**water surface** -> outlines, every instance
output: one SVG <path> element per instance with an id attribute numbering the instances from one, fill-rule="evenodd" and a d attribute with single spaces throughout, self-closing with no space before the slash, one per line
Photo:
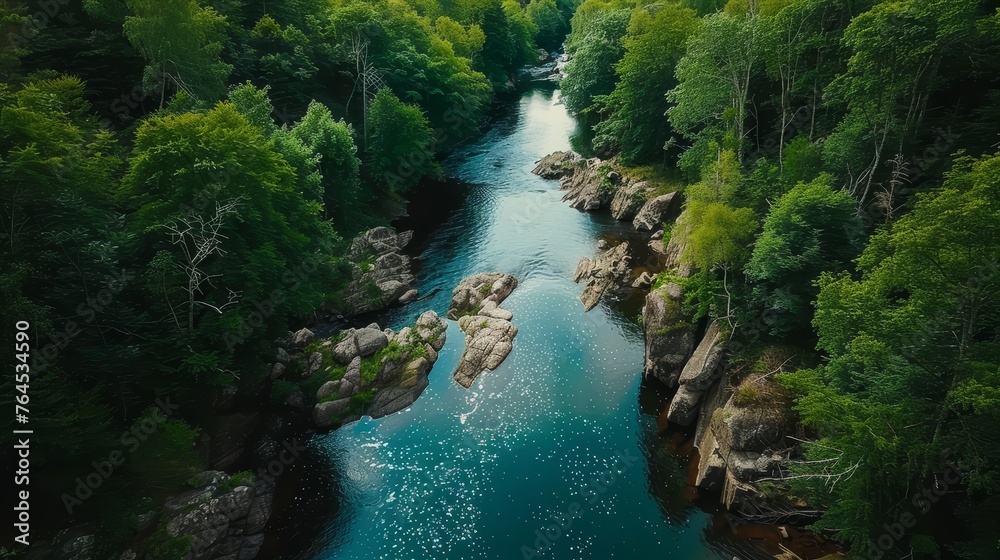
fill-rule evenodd
<path id="1" fill-rule="evenodd" d="M 640 412 L 639 399 L 643 354 L 642 332 L 634 316 L 603 304 L 585 315 L 571 276 L 580 257 L 593 255 L 598 237 L 622 234 L 626 225 L 571 209 L 562 202 L 558 184 L 529 174 L 536 160 L 553 151 L 569 148 L 576 126 L 551 88 L 531 90 L 479 141 L 449 159 L 447 173 L 466 184 L 462 202 L 443 223 L 415 242 L 421 248 L 418 289 L 431 297 L 380 316 L 381 324 L 397 329 L 410 323 L 426 308 L 445 313 L 451 291 L 461 278 L 480 271 L 512 272 L 521 283 L 502 306 L 512 311 L 519 331 L 512 354 L 498 370 L 482 375 L 468 391 L 450 377 L 464 346 L 463 333 L 450 321 L 447 342 L 430 376 L 430 385 L 411 408 L 378 420 L 365 419 L 318 438 L 313 442 L 329 459 L 330 476 L 337 481 L 341 503 L 306 557 L 320 559 L 399 559 L 422 558 L 479 559 L 513 558 L 582 559 L 635 558 L 730 559 L 705 540 L 711 516 L 692 506 L 664 506 L 660 485 L 683 487 L 685 474 L 676 459 L 650 459 L 649 443 L 656 440 L 655 416 Z M 431 193 L 416 204 L 434 203 Z"/>

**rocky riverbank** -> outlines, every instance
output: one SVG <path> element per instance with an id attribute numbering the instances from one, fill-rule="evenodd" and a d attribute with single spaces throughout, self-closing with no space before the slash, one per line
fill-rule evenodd
<path id="1" fill-rule="evenodd" d="M 780 352 L 772 348 L 752 356 L 744 344 L 734 340 L 729 323 L 694 321 L 685 307 L 682 280 L 695 272 L 683 258 L 686 237 L 682 195 L 622 175 L 613 161 L 584 158 L 573 152 L 555 152 L 538 161 L 532 173 L 559 181 L 566 203 L 582 211 L 608 211 L 616 220 L 631 221 L 636 232 L 651 232 L 647 243 L 652 256 L 642 274 L 630 268 L 633 249 L 627 241 L 601 250 L 594 258 L 582 257 L 573 279 L 585 286 L 580 299 L 589 311 L 607 295 L 620 300 L 624 294 L 647 291 L 641 317 L 646 339 L 644 377 L 654 379 L 673 393 L 662 415 L 670 426 L 693 427 L 697 466 L 696 487 L 719 494 L 719 500 L 732 512 L 752 521 L 765 523 L 807 517 L 807 506 L 778 497 L 764 496 L 755 483 L 765 479 L 778 483 L 789 462 L 802 454 L 795 438 L 804 436 L 792 408 L 792 397 L 773 380 L 773 375 L 791 367 L 789 358 L 775 363 Z M 760 371 L 760 363 L 767 363 L 767 371 Z"/>
<path id="2" fill-rule="evenodd" d="M 411 258 L 402 252 L 412 239 L 413 231 L 397 233 L 386 227 L 377 227 L 363 233 L 352 240 L 345 256 L 351 275 L 350 283 L 337 293 L 337 298 L 326 305 L 324 311 L 330 317 L 348 317 L 383 309 L 392 305 L 412 302 L 419 295 L 412 287 L 415 279 L 411 269 Z"/>

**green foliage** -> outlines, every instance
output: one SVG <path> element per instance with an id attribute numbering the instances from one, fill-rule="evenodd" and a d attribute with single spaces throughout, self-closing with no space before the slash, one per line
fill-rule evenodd
<path id="1" fill-rule="evenodd" d="M 388 88 L 378 91 L 369 113 L 369 125 L 373 135 L 369 147 L 372 154 L 375 173 L 380 177 L 384 186 L 393 192 L 402 192 L 412 187 L 425 175 L 437 172 L 437 164 L 433 161 L 434 143 L 434 136 L 427 119 L 418 107 L 403 103 Z"/>
<path id="2" fill-rule="evenodd" d="M 375 391 L 371 390 L 364 391 L 350 397 L 350 408 L 357 413 L 360 414 L 367 410 L 373 401 L 375 396 Z"/>
<path id="3" fill-rule="evenodd" d="M 360 164 L 355 143 L 353 127 L 342 120 L 334 120 L 328 108 L 316 102 L 311 102 L 308 107 L 306 115 L 291 128 L 290 135 L 310 149 L 316 160 L 315 173 L 319 174 L 325 212 L 342 231 L 353 233 L 368 225 L 362 218 L 364 205 L 369 202 L 361 193 Z M 302 193 L 307 194 L 308 187 L 304 187 Z"/>
<path id="4" fill-rule="evenodd" d="M 230 478 L 220 485 L 218 491 L 220 494 L 229 492 L 240 486 L 252 486 L 255 480 L 254 476 L 250 470 L 245 470 L 233 474 Z"/>
<path id="5" fill-rule="evenodd" d="M 740 267 L 750 255 L 750 245 L 758 226 L 751 210 L 743 208 L 732 208 L 721 202 L 704 202 L 695 200 L 688 204 L 684 222 L 686 229 L 682 229 L 686 247 L 682 258 L 697 267 L 708 270 L 716 268 L 726 270 Z"/>
<path id="6" fill-rule="evenodd" d="M 614 68 L 619 80 L 614 90 L 604 101 L 602 112 L 608 114 L 595 128 L 594 148 L 600 153 L 618 152 L 625 162 L 655 161 L 664 156 L 664 146 L 672 134 L 665 115 L 669 107 L 664 93 L 677 85 L 674 72 L 677 63 L 683 54 L 685 41 L 696 28 L 698 22 L 693 11 L 674 4 L 655 4 L 633 11 L 627 33 L 624 38 L 624 53 Z"/>
<path id="7" fill-rule="evenodd" d="M 755 70 L 760 62 L 760 31 L 758 18 L 719 13 L 704 17 L 697 31 L 688 40 L 684 57 L 678 62 L 676 73 L 679 85 L 668 93 L 668 100 L 674 105 L 667 111 L 671 125 L 694 142 L 702 143 L 720 139 L 726 133 L 734 139 L 734 150 L 739 162 L 743 162 L 751 82 Z M 696 161 L 689 164 L 701 165 Z"/>
<path id="8" fill-rule="evenodd" d="M 180 560 L 190 553 L 191 547 L 192 535 L 185 535 L 177 538 L 171 537 L 164 527 L 159 527 L 145 542 L 147 556 L 152 560 Z"/>
<path id="9" fill-rule="evenodd" d="M 165 95 L 168 91 L 183 92 L 199 101 L 211 103 L 221 98 L 225 90 L 225 81 L 233 67 L 220 59 L 227 25 L 226 18 L 211 8 L 203 7 L 195 0 L 125 0 L 133 15 L 125 18 L 124 31 L 130 42 L 149 62 L 143 79 L 147 89 Z"/>
<path id="10" fill-rule="evenodd" d="M 567 108 L 571 111 L 577 113 L 585 112 L 593 106 L 596 98 L 610 94 L 614 89 L 617 79 L 614 68 L 624 53 L 623 38 L 628 28 L 631 12 L 625 9 L 598 11 L 581 31 L 574 27 L 573 33 L 579 46 L 565 69 L 566 77 L 561 84 L 561 88 Z"/>
<path id="11" fill-rule="evenodd" d="M 838 471 L 853 465 L 854 474 L 835 485 L 825 484 L 819 478 L 803 477 L 800 490 L 831 507 L 817 524 L 821 528 L 837 528 L 840 538 L 861 551 L 880 530 L 883 522 L 899 512 L 914 485 L 926 484 L 930 473 L 943 471 L 950 462 L 959 464 L 967 487 L 991 494 L 1000 489 L 1000 447 L 988 434 L 997 434 L 996 393 L 992 389 L 1000 363 L 992 333 L 1000 320 L 1000 283 L 996 279 L 999 232 L 995 217 L 1000 208 L 1000 156 L 960 161 L 940 190 L 918 197 L 912 212 L 876 234 L 857 262 L 861 277 L 822 275 L 814 323 L 819 333 L 819 347 L 831 356 L 827 367 L 787 375 L 782 381 L 801 395 L 798 406 L 804 422 L 825 436 L 808 450 L 808 459 L 837 461 Z M 814 475 L 816 467 L 802 466 L 801 473 Z"/>
<path id="12" fill-rule="evenodd" d="M 271 402 L 274 404 L 280 404 L 285 402 L 289 396 L 291 396 L 295 388 L 295 384 L 286 380 L 279 379 L 275 381 L 271 388 L 270 395 Z"/>
<path id="13" fill-rule="evenodd" d="M 363 360 L 362 359 L 360 376 L 362 381 L 369 384 L 374 382 L 380 373 L 383 361 L 382 358 L 382 352 L 386 351 L 384 349 L 371 357 Z"/>
<path id="14" fill-rule="evenodd" d="M 535 40 L 539 46 L 548 49 L 554 49 L 558 47 L 568 31 L 568 23 L 559 8 L 555 0 L 531 0 L 525 8 L 525 13 L 537 30 Z"/>
<path id="15" fill-rule="evenodd" d="M 130 430 L 131 438 L 126 440 L 131 454 L 126 461 L 126 466 L 133 477 L 143 480 L 144 491 L 157 502 L 169 496 L 193 475 L 201 471 L 204 467 L 194 447 L 198 431 L 182 420 L 167 417 L 163 411 L 151 406 L 135 422 Z M 135 434 L 145 435 L 144 439 Z"/>
<path id="16" fill-rule="evenodd" d="M 779 199 L 768 214 L 746 270 L 747 277 L 757 285 L 753 294 L 756 300 L 775 313 L 770 323 L 773 334 L 784 334 L 808 326 L 811 316 L 811 304 L 818 290 L 814 286 L 814 282 L 822 272 L 843 270 L 856 254 L 857 241 L 860 235 L 860 225 L 854 211 L 854 201 L 847 192 L 834 190 L 831 185 L 832 177 L 824 175 L 810 183 L 801 183 Z"/>

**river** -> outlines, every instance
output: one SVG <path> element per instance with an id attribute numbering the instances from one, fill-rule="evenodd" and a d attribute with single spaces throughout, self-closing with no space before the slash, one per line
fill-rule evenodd
<path id="1" fill-rule="evenodd" d="M 598 238 L 626 236 L 628 226 L 603 215 L 585 214 L 563 204 L 558 184 L 530 174 L 536 160 L 553 151 L 568 149 L 578 126 L 559 101 L 553 86 L 536 86 L 505 110 L 484 138 L 456 152 L 445 164 L 451 180 L 439 193 L 422 193 L 410 210 L 417 217 L 423 207 L 437 207 L 443 218 L 419 233 L 413 244 L 419 264 L 417 288 L 429 297 L 378 316 L 380 325 L 397 329 L 411 323 L 426 308 L 445 314 L 452 289 L 462 277 L 480 271 L 512 272 L 521 283 L 504 304 L 519 330 L 512 353 L 498 370 L 485 373 L 466 391 L 451 376 L 464 345 L 464 337 L 453 321 L 426 390 L 411 408 L 378 420 L 368 418 L 314 438 L 310 446 L 319 458 L 309 462 L 310 478 L 324 478 L 337 505 L 323 510 L 308 543 L 297 542 L 295 557 L 320 560 L 545 558 L 554 560 L 623 558 L 732 559 L 711 532 L 712 516 L 684 499 L 685 463 L 656 449 L 667 444 L 657 437 L 656 408 L 639 406 L 644 341 L 635 305 L 601 305 L 586 314 L 578 297 L 582 288 L 570 280 L 580 257 L 594 255 Z M 311 496 L 298 496 L 295 500 L 307 505 Z"/>

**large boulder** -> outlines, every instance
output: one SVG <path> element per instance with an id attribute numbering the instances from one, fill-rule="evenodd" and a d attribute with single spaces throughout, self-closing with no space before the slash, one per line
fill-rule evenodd
<path id="1" fill-rule="evenodd" d="M 681 288 L 677 284 L 669 283 L 652 291 L 647 295 L 642 314 L 646 343 L 646 355 L 644 375 L 654 377 L 669 387 L 676 387 L 683 368 L 695 346 L 696 327 L 683 311 L 682 294 Z"/>
<path id="2" fill-rule="evenodd" d="M 710 325 L 705 335 L 683 368 L 678 381 L 680 386 L 670 405 L 667 418 L 673 423 L 686 426 L 694 422 L 698 414 L 697 406 L 702 396 L 724 373 L 724 365 L 722 360 L 724 338 L 718 322 L 714 321 Z"/>
<path id="3" fill-rule="evenodd" d="M 718 429 L 724 433 L 721 437 L 732 450 L 761 453 L 790 447 L 793 442 L 788 441 L 787 437 L 795 432 L 797 425 L 797 416 L 793 409 L 793 396 L 777 383 L 767 378 L 753 379 L 745 380 L 735 388 L 732 397 L 723 409 Z"/>
<path id="4" fill-rule="evenodd" d="M 514 315 L 498 306 L 517 287 L 517 281 L 512 275 L 501 273 L 486 273 L 471 276 L 462 280 L 454 290 L 448 318 L 457 319 L 460 328 L 466 335 L 466 346 L 453 375 L 458 383 L 468 388 L 483 371 L 496 369 L 512 350 L 512 342 L 518 331 L 510 322 Z"/>
<path id="5" fill-rule="evenodd" d="M 462 279 L 453 291 L 447 315 L 447 319 L 456 320 L 461 316 L 467 314 L 478 314 L 487 301 L 491 301 L 494 308 L 504 301 L 517 286 L 517 279 L 510 274 L 497 272 L 487 272 L 473 275 Z"/>
<path id="6" fill-rule="evenodd" d="M 337 400 L 321 402 L 316 405 L 313 410 L 313 421 L 319 427 L 329 427 L 335 423 L 342 420 L 348 413 L 350 406 L 350 398 L 342 398 Z"/>
<path id="7" fill-rule="evenodd" d="M 486 370 L 495 370 L 512 351 L 512 342 L 518 331 L 516 327 L 506 320 L 480 316 L 467 315 L 459 318 L 459 327 L 466 335 L 466 348 L 454 373 L 455 380 L 464 387 L 469 388 L 476 378 Z"/>
<path id="8" fill-rule="evenodd" d="M 379 257 L 384 255 L 401 251 L 412 239 L 413 235 L 412 231 L 397 233 L 386 227 L 380 226 L 367 231 L 353 239 L 346 256 L 350 260 L 355 262 L 363 260 L 367 257 Z"/>
<path id="9" fill-rule="evenodd" d="M 532 173 L 546 179 L 559 179 L 574 172 L 577 167 L 583 162 L 583 158 L 578 154 L 572 151 L 558 151 L 544 157 L 536 163 L 536 167 L 532 171 Z"/>
<path id="10" fill-rule="evenodd" d="M 659 196 L 645 203 L 638 212 L 633 221 L 633 226 L 640 231 L 655 231 L 659 229 L 662 223 L 675 220 L 680 213 L 683 201 L 682 196 L 678 193 L 674 192 Z"/>
<path id="11" fill-rule="evenodd" d="M 646 182 L 635 182 L 637 183 L 628 184 L 621 186 L 615 193 L 610 206 L 611 214 L 615 219 L 625 221 L 633 220 L 637 214 L 647 201 L 647 195 L 651 191 Z"/>
<path id="12" fill-rule="evenodd" d="M 584 282 L 585 286 L 580 298 L 586 312 L 595 307 L 606 293 L 618 292 L 629 286 L 630 268 L 629 244 L 624 242 L 599 254 L 592 260 L 585 257 L 581 259 L 574 274 L 573 281 L 577 283 Z"/>
<path id="13" fill-rule="evenodd" d="M 562 199 L 568 202 L 572 208 L 584 211 L 595 211 L 607 207 L 611 202 L 618 187 L 610 182 L 603 170 L 604 164 L 599 158 L 591 158 L 586 161 L 585 165 L 577 166 L 573 174 L 565 176 L 560 179 L 560 188 L 566 191 Z"/>
<path id="14" fill-rule="evenodd" d="M 296 348 L 303 348 L 313 341 L 315 338 L 315 334 L 307 328 L 303 328 L 291 335 L 291 345 Z"/>
<path id="15" fill-rule="evenodd" d="M 346 331 L 339 342 L 332 347 L 331 355 L 336 362 L 343 364 L 349 364 L 355 357 L 369 357 L 388 345 L 388 338 L 384 332 L 376 328 L 366 327 L 359 329 L 350 329 Z"/>
<path id="16" fill-rule="evenodd" d="M 218 471 L 208 471 L 192 477 L 191 481 L 197 488 L 166 503 L 160 512 L 150 511 L 142 516 L 150 520 L 159 518 L 166 533 L 173 538 L 188 537 L 190 546 L 184 560 L 205 560 L 233 558 L 239 560 L 251 560 L 257 556 L 264 539 L 263 530 L 270 516 L 274 490 L 274 481 L 266 478 L 256 479 L 251 475 L 245 474 L 230 476 Z M 137 558 L 136 554 L 128 550 L 120 555 L 121 560 Z M 77 558 L 65 554 L 59 558 Z M 139 526 L 150 526 L 148 522 Z"/>
<path id="17" fill-rule="evenodd" d="M 350 329 L 341 335 L 342 339 L 330 352 L 338 362 L 347 364 L 342 378 L 325 382 L 317 392 L 317 404 L 313 410 L 313 419 L 318 427 L 330 428 L 357 418 L 363 413 L 373 417 L 384 416 L 405 408 L 414 402 L 428 385 L 428 375 L 446 339 L 447 322 L 432 311 L 426 311 L 418 317 L 415 324 L 395 332 L 390 329 L 381 330 L 376 323 L 362 329 Z M 352 408 L 350 399 L 363 391 L 374 391 L 374 398 L 365 410 L 356 405 Z M 374 376 L 363 379 L 361 374 L 363 361 L 367 367 L 374 366 Z M 391 351 L 378 352 L 391 344 Z"/>
<path id="18" fill-rule="evenodd" d="M 432 347 L 433 350 L 437 351 L 441 350 L 446 340 L 445 333 L 448 324 L 433 311 L 429 310 L 420 315 L 417 320 L 414 327 L 405 338 L 413 342 L 419 341 Z"/>

